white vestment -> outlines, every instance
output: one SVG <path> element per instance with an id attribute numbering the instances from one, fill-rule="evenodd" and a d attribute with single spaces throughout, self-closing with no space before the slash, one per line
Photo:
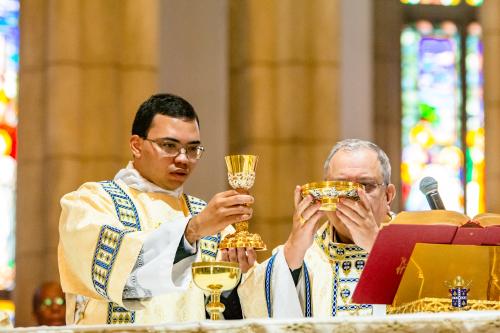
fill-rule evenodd
<path id="1" fill-rule="evenodd" d="M 245 275 L 245 279 L 239 286 L 238 290 L 244 318 L 260 318 L 264 317 L 285 318 L 315 317 L 324 318 L 347 315 L 385 315 L 385 305 L 355 304 L 351 302 L 351 298 L 369 253 L 356 245 L 333 242 L 328 221 L 318 231 L 312 245 L 306 252 L 299 280 L 296 286 L 285 259 L 282 246 L 278 247 L 271 258 L 255 267 Z"/>
<path id="2" fill-rule="evenodd" d="M 214 260 L 218 255 L 217 247 L 221 237 L 233 230 L 230 226 L 220 234 L 203 238 L 197 244 L 198 249 L 190 248 L 197 255 L 188 256 L 174 264 L 175 254 L 181 243 L 189 251 L 190 246 L 184 238 L 184 232 L 189 219 L 200 212 L 207 205 L 202 200 L 183 194 L 182 189 L 175 191 L 166 191 L 147 181 L 130 165 L 120 171 L 113 181 L 84 183 L 79 189 L 64 196 L 61 201 L 62 209 L 59 227 L 60 237 L 58 256 L 62 288 L 66 294 L 67 310 L 66 316 L 67 324 L 100 324 L 131 323 L 152 324 L 171 321 L 205 320 L 204 293 L 192 283 L 191 263 L 205 259 Z"/>

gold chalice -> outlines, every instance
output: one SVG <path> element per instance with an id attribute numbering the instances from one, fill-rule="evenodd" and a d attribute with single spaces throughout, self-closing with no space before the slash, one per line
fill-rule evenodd
<path id="1" fill-rule="evenodd" d="M 314 199 L 321 202 L 320 210 L 325 211 L 335 211 L 340 198 L 344 197 L 355 200 L 359 200 L 357 189 L 361 188 L 364 189 L 363 185 L 358 183 L 345 181 L 323 181 L 321 182 L 313 182 L 306 184 L 301 187 L 301 193 L 303 197 L 309 194 L 313 196 Z"/>
<path id="2" fill-rule="evenodd" d="M 241 193 L 248 193 L 250 188 L 253 186 L 255 179 L 255 173 L 258 157 L 254 155 L 231 155 L 225 157 L 225 159 L 228 171 L 228 179 L 231 187 Z M 219 248 L 223 249 L 232 248 L 240 248 L 251 247 L 257 250 L 266 250 L 266 246 L 259 234 L 253 234 L 248 232 L 248 221 L 241 221 L 234 224 L 235 225 L 236 232 L 225 237 L 219 244 Z"/>
<path id="3" fill-rule="evenodd" d="M 220 294 L 224 291 L 233 289 L 238 283 L 241 277 L 241 272 L 238 263 L 228 262 L 218 262 L 212 261 L 210 262 L 197 262 L 192 264 L 192 272 L 193 280 L 197 286 L 203 290 L 210 292 L 210 301 L 206 306 L 206 310 L 210 315 L 210 320 L 219 320 L 222 312 L 224 311 L 225 307 L 220 301 Z"/>

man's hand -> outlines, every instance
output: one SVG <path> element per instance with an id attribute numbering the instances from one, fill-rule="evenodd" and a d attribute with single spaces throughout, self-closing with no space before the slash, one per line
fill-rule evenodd
<path id="1" fill-rule="evenodd" d="M 309 195 L 302 199 L 300 186 L 296 186 L 294 195 L 295 211 L 293 217 L 293 221 L 292 230 L 284 246 L 284 255 L 289 268 L 293 270 L 301 267 L 303 262 L 304 257 L 307 250 L 312 244 L 315 234 L 319 227 L 318 221 L 323 216 L 323 212 L 319 211 L 321 204 L 319 203 L 313 203 L 313 197 Z"/>
<path id="2" fill-rule="evenodd" d="M 248 220 L 252 217 L 253 209 L 248 206 L 254 202 L 254 198 L 247 194 L 241 194 L 234 190 L 230 190 L 216 194 L 210 201 L 205 208 L 196 216 L 189 221 L 184 234 L 188 242 L 192 244 L 199 239 L 205 236 L 216 234 L 230 224 L 241 221 Z"/>
<path id="3" fill-rule="evenodd" d="M 246 273 L 254 264 L 256 260 L 256 251 L 252 248 L 232 248 L 228 249 L 221 249 L 221 255 L 222 253 L 221 261 L 238 262 L 239 266 L 242 273 Z"/>
<path id="4" fill-rule="evenodd" d="M 350 199 L 342 198 L 337 205 L 336 214 L 339 219 L 349 231 L 355 244 L 361 247 L 368 252 L 371 250 L 379 231 L 379 227 L 371 209 L 367 195 L 364 190 L 358 188 L 359 201 L 355 201 Z"/>

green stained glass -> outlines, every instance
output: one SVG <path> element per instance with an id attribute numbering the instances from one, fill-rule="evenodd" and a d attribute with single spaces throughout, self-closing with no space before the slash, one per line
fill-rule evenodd
<path id="1" fill-rule="evenodd" d="M 477 23 L 472 23 L 467 27 L 466 48 L 466 56 L 465 60 L 466 70 L 466 141 L 466 185 L 467 211 L 470 217 L 485 211 L 484 174 L 485 170 L 484 153 L 484 116 L 483 93 L 483 47 L 481 37 L 481 26 Z"/>
<path id="2" fill-rule="evenodd" d="M 482 95 L 482 46 L 480 36 L 480 27 L 476 22 L 470 25 L 465 43 L 466 83 L 466 123 L 462 125 L 462 84 L 461 79 L 462 41 L 456 25 L 448 21 L 436 25 L 426 21 L 420 21 L 404 27 L 401 34 L 402 136 L 402 158 L 401 173 L 404 210 L 425 210 L 429 208 L 425 198 L 419 191 L 419 181 L 426 176 L 431 176 L 438 180 L 440 193 L 447 209 L 465 212 L 473 215 L 484 211 L 484 121 Z M 462 126 L 467 127 L 462 132 Z"/>

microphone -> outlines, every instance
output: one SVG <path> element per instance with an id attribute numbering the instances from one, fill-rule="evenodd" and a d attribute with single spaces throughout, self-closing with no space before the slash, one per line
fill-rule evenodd
<path id="1" fill-rule="evenodd" d="M 441 198 L 438 191 L 438 184 L 436 180 L 432 177 L 424 177 L 420 183 L 420 188 L 421 192 L 425 195 L 431 210 L 444 210 L 445 208 Z"/>

